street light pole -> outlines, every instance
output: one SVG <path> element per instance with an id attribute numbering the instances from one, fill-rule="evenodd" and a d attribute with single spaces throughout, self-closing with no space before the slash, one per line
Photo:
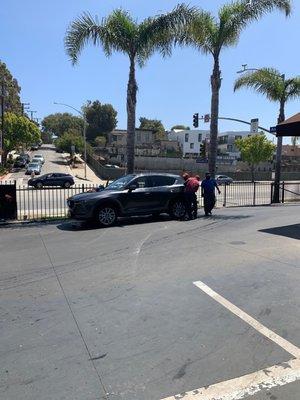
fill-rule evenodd
<path id="1" fill-rule="evenodd" d="M 275 203 L 279 203 L 280 201 L 280 190 L 281 168 L 282 148 L 282 144 L 283 140 L 281 136 L 277 136 L 276 157 L 275 166 L 274 189 L 273 197 L 272 202 Z M 279 124 L 279 123 L 283 122 L 285 118 L 284 111 L 284 103 L 282 100 L 280 103 L 280 112 L 277 123 Z M 262 69 L 254 68 L 247 68 L 247 64 L 242 64 L 243 69 L 239 71 L 237 71 L 237 73 L 241 73 L 249 71 L 259 71 Z M 280 75 L 278 74 L 273 73 L 273 75 L 279 77 L 283 80 L 283 84 L 285 84 L 285 74 Z"/>
<path id="2" fill-rule="evenodd" d="M 87 178 L 87 156 L 86 137 L 86 132 L 88 123 L 87 123 L 85 114 L 81 112 L 81 111 L 70 105 L 64 103 L 54 102 L 55 105 L 61 105 L 72 109 L 78 113 L 83 117 L 84 123 L 83 131 L 84 145 L 84 175 L 85 181 Z"/>

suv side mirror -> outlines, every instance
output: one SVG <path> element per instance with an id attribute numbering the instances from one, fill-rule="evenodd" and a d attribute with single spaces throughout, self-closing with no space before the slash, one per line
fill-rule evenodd
<path id="1" fill-rule="evenodd" d="M 104 185 L 99 185 L 96 191 L 99 191 L 97 192 L 102 191 L 105 189 Z"/>
<path id="2" fill-rule="evenodd" d="M 130 192 L 138 188 L 139 187 L 135 184 L 130 184 L 128 187 L 128 191 Z"/>

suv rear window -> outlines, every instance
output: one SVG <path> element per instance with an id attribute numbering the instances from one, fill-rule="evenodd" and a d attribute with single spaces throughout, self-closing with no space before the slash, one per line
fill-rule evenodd
<path id="1" fill-rule="evenodd" d="M 174 184 L 176 179 L 174 177 L 166 176 L 151 176 L 152 185 L 153 187 L 164 186 L 170 186 Z"/>

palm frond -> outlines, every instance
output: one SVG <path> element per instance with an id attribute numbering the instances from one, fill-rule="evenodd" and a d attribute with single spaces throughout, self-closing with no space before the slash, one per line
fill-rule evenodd
<path id="1" fill-rule="evenodd" d="M 285 95 L 285 83 L 282 78 L 279 71 L 275 69 L 271 68 L 263 68 L 257 71 L 247 73 L 243 76 L 235 81 L 234 87 L 234 91 L 235 91 L 243 87 L 250 88 L 254 89 L 255 91 L 264 95 L 272 101 L 280 101 Z"/>
<path id="2" fill-rule="evenodd" d="M 83 13 L 82 15 L 71 23 L 67 30 L 64 42 L 65 44 L 65 49 L 67 53 L 70 57 L 73 64 L 77 63 L 79 55 L 86 44 L 91 41 L 96 44 L 100 41 L 103 33 L 103 27 L 99 22 L 97 18 L 93 18 L 89 13 Z"/>
<path id="3" fill-rule="evenodd" d="M 292 100 L 298 98 L 300 98 L 300 78 L 299 76 L 297 77 L 286 80 L 286 100 Z"/>
<path id="4" fill-rule="evenodd" d="M 186 45 L 191 46 L 203 52 L 204 54 L 211 53 L 213 54 L 217 37 L 217 24 L 215 18 L 209 13 L 200 9 L 198 9 L 193 16 L 191 21 L 180 34 L 176 41 L 178 43 L 181 45 Z"/>
<path id="5" fill-rule="evenodd" d="M 219 28 L 219 42 L 222 48 L 223 46 L 228 47 L 237 44 L 241 31 L 253 21 L 261 19 L 264 15 L 276 10 L 283 11 L 287 17 L 291 12 L 291 0 L 252 0 L 252 3 L 247 0 L 238 0 L 224 6 L 220 9 L 219 14 L 220 23 Z"/>
<path id="6" fill-rule="evenodd" d="M 122 9 L 115 9 L 103 22 L 103 27 L 102 44 L 105 49 L 113 50 L 122 52 L 126 54 L 135 53 L 138 41 L 138 23 L 131 16 L 128 12 Z"/>
<path id="7" fill-rule="evenodd" d="M 146 60 L 153 52 L 158 51 L 164 56 L 167 56 L 171 54 L 173 45 L 179 42 L 187 26 L 189 26 L 195 17 L 197 12 L 195 8 L 182 4 L 178 4 L 171 12 L 146 19 L 139 25 L 139 41 L 138 54 L 140 60 Z"/>

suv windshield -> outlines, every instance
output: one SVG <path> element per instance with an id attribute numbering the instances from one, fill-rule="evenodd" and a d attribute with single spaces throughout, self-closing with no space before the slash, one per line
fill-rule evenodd
<path id="1" fill-rule="evenodd" d="M 104 190 L 123 190 L 129 182 L 133 179 L 135 175 L 127 175 L 114 181 L 105 188 Z"/>

